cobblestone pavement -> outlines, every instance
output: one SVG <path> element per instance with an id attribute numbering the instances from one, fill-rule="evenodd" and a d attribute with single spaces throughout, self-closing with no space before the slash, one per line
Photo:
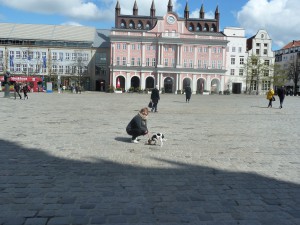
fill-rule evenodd
<path id="1" fill-rule="evenodd" d="M 1 116 L 0 141 L 0 225 L 93 225 L 97 224 L 180 225 L 184 224 L 203 225 L 224 225 L 230 224 L 253 225 L 300 225 L 300 159 L 299 155 L 300 97 L 287 96 L 282 109 L 278 108 L 279 104 L 278 99 L 273 104 L 273 108 L 266 108 L 268 103 L 264 96 L 222 95 L 201 96 L 193 95 L 190 103 L 185 103 L 185 95 L 162 94 L 158 107 L 159 113 L 150 113 L 148 122 L 149 132 L 163 132 L 167 139 L 163 147 L 145 145 L 146 136 L 142 137 L 139 144 L 130 143 L 130 138 L 125 131 L 126 124 L 142 107 L 147 106 L 150 96 L 146 94 L 114 94 L 86 92 L 82 94 L 30 93 L 28 100 L 17 100 L 0 97 Z"/>

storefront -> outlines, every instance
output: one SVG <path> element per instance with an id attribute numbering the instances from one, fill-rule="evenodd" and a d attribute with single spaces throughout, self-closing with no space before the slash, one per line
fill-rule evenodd
<path id="1" fill-rule="evenodd" d="M 27 76 L 12 76 L 9 78 L 10 86 L 10 90 L 13 90 L 13 86 L 15 82 L 22 84 L 26 84 L 25 83 L 30 85 L 32 91 L 35 92 L 43 91 L 43 80 L 41 77 Z M 4 76 L 0 76 L 0 80 L 2 85 L 5 85 L 3 84 L 4 78 Z M 2 90 L 4 90 L 4 87 L 2 87 Z"/>

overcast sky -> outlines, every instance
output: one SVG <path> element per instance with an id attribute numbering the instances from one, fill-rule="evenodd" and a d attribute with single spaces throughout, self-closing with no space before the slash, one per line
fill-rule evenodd
<path id="1" fill-rule="evenodd" d="M 222 30 L 226 27 L 241 27 L 245 29 L 247 37 L 255 35 L 259 29 L 266 29 L 273 41 L 273 49 L 276 50 L 293 40 L 300 40 L 300 0 L 188 0 L 190 12 L 190 17 L 199 17 L 199 12 L 202 2 L 204 6 L 206 18 L 213 18 L 215 9 L 218 5 L 221 16 L 220 29 Z M 107 29 L 114 27 L 114 11 L 117 0 L 0 0 L 0 22 L 5 23 L 17 23 L 75 25 L 81 25 Z M 139 11 L 139 15 L 149 15 L 152 0 L 136 0 Z M 166 14 L 167 10 L 168 0 L 154 0 L 156 8 L 156 15 L 162 16 Z M 121 14 L 132 14 L 133 5 L 135 0 L 119 0 L 121 8 Z M 173 4 L 173 9 L 179 16 L 183 16 L 186 0 L 172 0 Z"/>

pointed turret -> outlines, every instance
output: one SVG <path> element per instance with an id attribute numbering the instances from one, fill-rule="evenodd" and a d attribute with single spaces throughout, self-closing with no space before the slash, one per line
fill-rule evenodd
<path id="1" fill-rule="evenodd" d="M 121 11 L 120 4 L 119 5 L 119 0 L 118 0 L 116 4 L 115 11 L 116 16 L 119 16 Z"/>
<path id="2" fill-rule="evenodd" d="M 168 12 L 173 12 L 173 7 L 172 0 L 169 0 L 168 5 Z"/>
<path id="3" fill-rule="evenodd" d="M 154 0 L 152 0 L 152 3 L 150 11 L 150 15 L 151 17 L 155 17 L 155 13 L 156 11 L 155 7 Z"/>
<path id="4" fill-rule="evenodd" d="M 119 2 L 119 0 L 118 0 L 116 4 L 115 11 L 115 26 L 117 29 L 118 25 L 118 17 L 120 16 L 121 10 Z"/>
<path id="5" fill-rule="evenodd" d="M 133 15 L 136 16 L 138 15 L 138 9 L 137 5 L 136 0 L 135 0 L 133 10 Z"/>
<path id="6" fill-rule="evenodd" d="M 184 17 L 185 19 L 189 19 L 189 9 L 188 2 L 187 0 L 184 12 Z"/>
<path id="7" fill-rule="evenodd" d="M 204 19 L 204 13 L 205 15 L 203 3 L 201 6 L 200 13 L 200 19 Z"/>
<path id="8" fill-rule="evenodd" d="M 220 15 L 218 6 L 217 5 L 215 12 L 215 19 L 218 20 L 219 20 L 219 17 Z"/>

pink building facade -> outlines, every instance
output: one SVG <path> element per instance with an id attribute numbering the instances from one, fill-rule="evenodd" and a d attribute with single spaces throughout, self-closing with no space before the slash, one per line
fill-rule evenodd
<path id="1" fill-rule="evenodd" d="M 219 14 L 216 10 L 216 20 L 211 20 L 204 24 L 191 23 L 193 19 L 188 18 L 188 6 L 186 6 L 185 14 L 185 18 L 179 18 L 177 14 L 173 11 L 169 0 L 168 11 L 163 17 L 155 17 L 155 22 L 149 16 L 149 21 L 145 20 L 141 21 L 137 24 L 133 21 L 126 24 L 126 21 L 117 18 L 121 11 L 117 12 L 118 2 L 116 9 L 116 28 L 112 29 L 110 38 L 111 44 L 111 51 L 110 84 L 116 88 L 120 88 L 124 91 L 128 91 L 131 88 L 144 90 L 153 88 L 156 85 L 166 93 L 180 93 L 188 85 L 191 87 L 193 94 L 206 92 L 219 93 L 227 89 L 226 66 L 226 47 L 228 42 L 224 34 L 218 31 L 219 23 Z M 147 25 L 147 29 L 124 29 L 127 25 L 129 28 L 138 27 L 144 27 Z M 154 0 L 151 7 L 151 12 L 153 17 L 154 2 Z M 137 16 L 136 1 L 133 11 Z M 117 28 L 119 23 L 122 28 Z M 200 21 L 202 16 L 200 11 Z M 203 5 L 201 9 L 203 12 Z"/>

